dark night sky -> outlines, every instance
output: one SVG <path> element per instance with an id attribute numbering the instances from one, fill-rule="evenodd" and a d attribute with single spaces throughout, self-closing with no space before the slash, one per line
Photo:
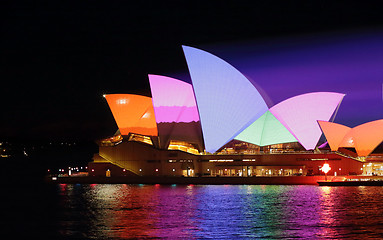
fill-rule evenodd
<path id="1" fill-rule="evenodd" d="M 298 38 L 315 34 L 336 34 L 340 32 L 383 31 L 383 16 L 381 12 L 381 6 L 361 5 L 348 1 L 319 1 L 315 3 L 308 1 L 290 3 L 283 1 L 258 1 L 234 3 L 207 1 L 192 1 L 188 4 L 183 4 L 179 1 L 73 1 L 32 1 L 28 2 L 11 1 L 0 3 L 0 24 L 1 34 L 0 43 L 1 107 L 0 138 L 98 139 L 114 133 L 116 126 L 105 101 L 102 97 L 102 93 L 132 93 L 149 95 L 150 91 L 147 77 L 149 73 L 168 75 L 172 73 L 187 73 L 187 68 L 180 45 L 200 47 L 216 54 L 236 66 L 242 62 L 238 54 L 231 59 L 230 51 L 237 48 L 243 42 L 266 42 L 270 39 Z M 236 46 L 231 49 L 221 50 L 228 46 Z M 274 97 L 275 102 L 282 100 Z M 244 74 L 252 74 L 250 70 Z M 264 84 L 266 91 L 268 86 Z"/>

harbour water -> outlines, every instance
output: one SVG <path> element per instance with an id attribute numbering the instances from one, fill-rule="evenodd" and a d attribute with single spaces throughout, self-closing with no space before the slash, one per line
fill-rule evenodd
<path id="1" fill-rule="evenodd" d="M 1 219 L 2 226 L 16 238 L 20 236 L 43 239 L 134 239 L 138 238 L 157 239 L 167 238 L 174 239 L 249 239 L 260 238 L 264 239 L 287 238 L 326 239 L 353 238 L 361 239 L 372 238 L 383 238 L 383 187 L 326 187 L 299 185 L 181 185 L 147 185 L 107 184 L 59 184 L 44 187 L 20 186 L 16 190 L 9 191 L 3 199 L 3 210 L 9 210 Z"/>

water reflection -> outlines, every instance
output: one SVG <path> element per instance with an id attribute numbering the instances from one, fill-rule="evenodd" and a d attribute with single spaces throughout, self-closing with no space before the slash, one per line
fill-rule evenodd
<path id="1" fill-rule="evenodd" d="M 213 239 L 230 238 L 240 239 L 255 238 L 364 238 L 368 237 L 377 238 L 383 237 L 383 187 L 339 187 L 335 188 L 311 186 L 281 186 L 225 185 L 221 186 L 179 185 L 118 185 L 99 184 L 95 185 L 58 185 L 60 219 L 58 219 L 60 235 L 69 238 L 121 239 L 130 238 L 181 238 L 192 239 L 209 238 Z"/>
<path id="2" fill-rule="evenodd" d="M 325 187 L 321 187 L 320 210 L 320 232 L 319 236 L 324 237 L 330 236 L 333 238 L 377 238 L 381 239 L 383 236 L 383 220 L 382 216 L 383 210 L 383 187 L 367 187 L 361 186 L 359 187 L 335 187 L 337 188 Z"/>

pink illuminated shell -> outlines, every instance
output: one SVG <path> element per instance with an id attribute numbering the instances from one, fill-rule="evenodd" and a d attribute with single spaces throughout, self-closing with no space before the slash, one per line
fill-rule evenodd
<path id="1" fill-rule="evenodd" d="M 157 123 L 162 122 L 186 122 L 199 121 L 198 109 L 196 104 L 193 89 L 191 84 L 172 78 L 164 76 L 154 75 L 148 75 L 151 89 L 154 109 Z"/>
<path id="2" fill-rule="evenodd" d="M 344 94 L 329 92 L 314 92 L 300 95 L 290 98 L 272 107 L 270 111 L 294 136 L 306 150 L 314 149 L 316 146 L 322 133 L 320 128 L 317 122 L 318 120 L 329 121 L 331 117 L 334 113 L 345 95 Z"/>
<path id="3" fill-rule="evenodd" d="M 193 88 L 191 84 L 170 77 L 155 75 L 148 75 L 151 88 L 153 105 L 156 118 L 158 131 L 160 139 L 160 147 L 166 149 L 168 146 L 171 140 L 185 141 L 189 143 L 193 143 L 201 151 L 203 151 L 203 145 L 202 134 L 198 111 L 195 99 Z"/>

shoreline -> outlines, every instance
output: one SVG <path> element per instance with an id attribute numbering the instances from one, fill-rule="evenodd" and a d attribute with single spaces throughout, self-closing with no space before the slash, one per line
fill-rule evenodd
<path id="1" fill-rule="evenodd" d="M 255 177 L 155 177 L 151 176 L 145 177 L 146 176 L 134 177 L 106 177 L 84 176 L 79 177 L 57 177 L 57 180 L 52 180 L 52 177 L 46 177 L 46 181 L 50 183 L 67 184 L 179 184 L 186 185 L 190 184 L 203 185 L 271 185 L 318 185 L 317 181 L 322 181 L 326 178 L 323 176 L 282 176 L 280 177 L 276 176 L 268 177 L 263 176 Z"/>
<path id="2" fill-rule="evenodd" d="M 371 182 L 383 182 L 383 176 L 327 176 L 327 181 L 325 181 L 325 176 L 321 175 L 319 176 L 264 176 L 242 177 L 186 177 L 142 176 L 117 176 L 113 177 L 97 176 L 74 176 L 56 177 L 56 180 L 53 180 L 52 176 L 45 176 L 45 182 L 55 184 L 162 184 L 166 185 L 177 184 L 186 185 L 190 184 L 201 185 L 318 185 L 322 185 L 317 182 L 324 182 L 331 183 L 326 186 L 340 186 L 343 184 L 336 184 L 341 183 L 346 179 L 354 179 L 357 181 L 345 181 L 348 182 L 353 182 L 348 185 L 357 186 L 362 186 L 369 183 L 365 180 L 375 180 Z"/>

